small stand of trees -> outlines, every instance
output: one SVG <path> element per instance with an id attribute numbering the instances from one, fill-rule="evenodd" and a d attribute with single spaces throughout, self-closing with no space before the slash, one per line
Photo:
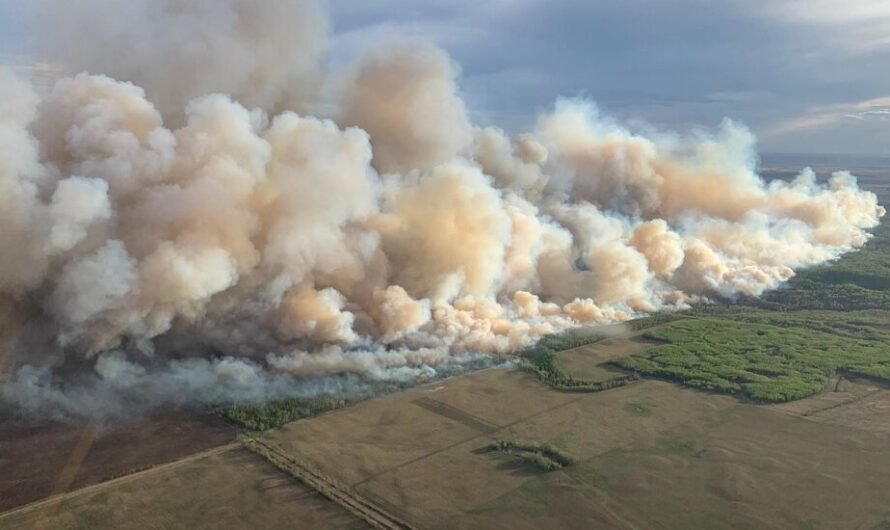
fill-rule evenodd
<path id="1" fill-rule="evenodd" d="M 550 445 L 533 442 L 525 442 L 501 440 L 495 440 L 487 446 L 487 450 L 509 454 L 546 472 L 555 471 L 572 464 L 574 460 L 571 456 L 557 448 Z"/>

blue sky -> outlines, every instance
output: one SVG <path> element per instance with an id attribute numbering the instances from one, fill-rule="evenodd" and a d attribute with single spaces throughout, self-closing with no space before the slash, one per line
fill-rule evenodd
<path id="1" fill-rule="evenodd" d="M 556 97 L 583 95 L 596 101 L 605 111 L 632 122 L 641 121 L 680 131 L 702 126 L 714 126 L 727 116 L 746 124 L 758 134 L 762 151 L 890 153 L 890 0 L 421 0 L 330 0 L 335 32 L 333 62 L 343 61 L 372 42 L 398 37 L 430 39 L 449 51 L 462 68 L 461 87 L 477 121 L 517 130 L 531 125 L 536 113 L 551 104 Z M 0 53 L 21 54 L 28 34 L 18 13 L 28 0 L 0 0 Z"/>

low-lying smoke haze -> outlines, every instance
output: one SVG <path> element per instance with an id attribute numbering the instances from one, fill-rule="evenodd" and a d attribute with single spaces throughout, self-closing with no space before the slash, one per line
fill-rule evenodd
<path id="1" fill-rule="evenodd" d="M 841 171 L 822 184 L 806 169 L 795 180 L 766 182 L 756 174 L 755 138 L 744 127 L 727 120 L 711 133 L 676 134 L 631 131 L 583 100 L 562 99 L 540 115 L 533 130 L 511 138 L 500 129 L 474 127 L 457 85 L 460 70 L 441 49 L 415 42 L 383 44 L 360 55 L 345 70 L 324 70 L 329 22 L 320 2 L 44 0 L 36 8 L 48 34 L 42 41 L 75 76 L 59 80 L 49 93 L 38 95 L 25 79 L 0 71 L 0 311 L 7 378 L 2 384 L 2 399 L 26 412 L 66 418 L 115 416 L 131 405 L 262 398 L 349 388 L 376 380 L 408 381 L 491 354 L 507 355 L 548 333 L 583 325 L 605 324 L 717 297 L 757 295 L 781 285 L 799 268 L 819 264 L 862 246 L 884 212 L 874 194 L 858 189 L 854 176 Z"/>

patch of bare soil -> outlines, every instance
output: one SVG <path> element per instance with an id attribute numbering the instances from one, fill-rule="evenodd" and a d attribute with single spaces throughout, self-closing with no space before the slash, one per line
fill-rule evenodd
<path id="1" fill-rule="evenodd" d="M 157 413 L 125 424 L 103 428 L 90 425 L 76 427 L 56 424 L 25 424 L 0 418 L 0 512 L 50 496 L 97 483 L 129 473 L 179 459 L 188 455 L 232 442 L 236 434 L 234 429 L 214 415 L 201 411 L 174 410 Z"/>

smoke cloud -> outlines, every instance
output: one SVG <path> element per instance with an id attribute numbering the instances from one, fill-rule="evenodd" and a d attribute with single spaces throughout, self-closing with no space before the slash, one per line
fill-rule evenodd
<path id="1" fill-rule="evenodd" d="M 821 185 L 809 169 L 793 180 L 766 182 L 757 175 L 753 136 L 743 127 L 727 120 L 711 135 L 636 134 L 582 100 L 559 100 L 530 131 L 512 138 L 499 129 L 473 127 L 458 91 L 458 70 L 444 52 L 428 45 L 394 44 L 369 51 L 344 72 L 324 72 L 328 25 L 323 4 L 307 0 L 264 2 L 43 0 L 38 8 L 67 67 L 88 71 L 61 80 L 42 97 L 8 71 L 0 71 L 0 346 L 4 347 L 2 398 L 30 414 L 51 413 L 58 417 L 114 416 L 131 405 L 264 398 L 350 387 L 378 380 L 414 380 L 491 355 L 507 356 L 545 334 L 582 325 L 606 324 L 717 297 L 759 295 L 792 277 L 795 270 L 824 262 L 863 245 L 884 212 L 874 194 L 859 189 L 853 176 L 842 171 Z M 327 75 L 343 84 L 336 97 L 317 93 Z"/>
<path id="2" fill-rule="evenodd" d="M 194 98 L 213 93 L 227 93 L 249 108 L 260 107 L 271 111 L 306 110 L 314 102 L 323 79 L 323 66 L 329 45 L 329 24 L 323 4 L 316 0 L 272 0 L 259 3 L 249 0 L 34 0 L 35 21 L 41 31 L 38 44 L 41 55 L 73 69 L 105 74 L 117 79 L 129 81 L 145 89 L 149 99 L 170 122 L 179 123 L 186 104 Z"/>

